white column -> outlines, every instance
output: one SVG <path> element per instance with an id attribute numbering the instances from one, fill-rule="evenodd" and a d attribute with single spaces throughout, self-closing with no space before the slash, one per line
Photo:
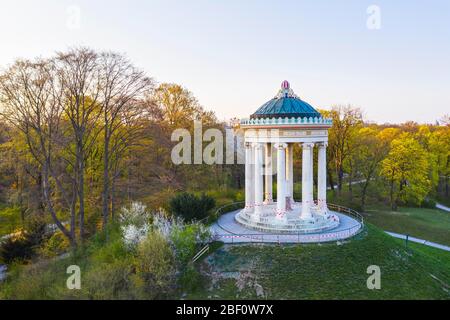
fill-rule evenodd
<path id="1" fill-rule="evenodd" d="M 309 199 L 312 207 L 313 204 L 314 206 L 314 143 L 311 143 L 311 150 L 310 154 L 311 158 L 310 165 L 310 169 L 309 174 L 310 172 L 310 180 Z"/>
<path id="2" fill-rule="evenodd" d="M 324 142 L 318 145 L 318 195 L 317 197 L 318 201 L 318 205 L 320 209 L 323 213 L 327 213 L 326 194 L 326 187 L 327 183 L 326 180 L 326 154 L 327 142 Z"/>
<path id="3" fill-rule="evenodd" d="M 287 188 L 288 188 L 287 192 L 287 196 L 288 196 L 290 201 L 292 202 L 294 201 L 293 194 L 293 144 L 288 144 L 287 153 L 287 167 L 286 165 L 287 173 Z"/>
<path id="4" fill-rule="evenodd" d="M 255 190 L 255 214 L 257 215 L 261 214 L 262 210 L 263 202 L 263 147 L 262 143 L 254 143 L 255 161 L 255 172 L 254 170 L 255 178 L 254 182 L 255 186 L 254 192 Z"/>
<path id="5" fill-rule="evenodd" d="M 251 143 L 246 143 L 245 146 L 245 210 L 248 212 L 252 212 L 254 205 L 254 194 L 253 174 L 254 176 L 253 167 L 253 152 Z"/>
<path id="6" fill-rule="evenodd" d="M 285 171 L 286 167 L 285 162 L 286 156 L 285 154 L 287 146 L 285 143 L 279 143 L 274 146 L 277 148 L 277 209 L 276 211 L 279 218 L 283 217 L 286 211 L 286 173 Z"/>
<path id="7" fill-rule="evenodd" d="M 272 144 L 270 143 L 266 143 L 265 146 L 265 199 L 264 203 L 269 204 L 273 203 L 272 184 L 273 184 L 272 159 Z"/>
<path id="8" fill-rule="evenodd" d="M 303 143 L 302 146 L 302 204 L 301 219 L 308 219 L 312 218 L 311 209 L 311 198 L 310 196 L 312 191 L 311 170 L 311 155 L 313 144 L 311 143 Z"/>

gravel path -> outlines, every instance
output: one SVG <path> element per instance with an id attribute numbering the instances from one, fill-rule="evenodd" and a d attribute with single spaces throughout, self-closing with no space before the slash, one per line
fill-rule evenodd
<path id="1" fill-rule="evenodd" d="M 436 208 L 449 212 L 450 212 L 450 208 L 438 203 L 436 203 Z"/>
<path id="2" fill-rule="evenodd" d="M 408 237 L 408 241 L 410 241 L 422 244 L 440 249 L 450 252 L 450 247 L 440 244 L 432 242 L 422 239 L 417 238 L 410 236 Z M 406 239 L 406 235 L 396 233 L 392 232 L 384 231 L 388 234 L 394 237 L 402 239 Z"/>

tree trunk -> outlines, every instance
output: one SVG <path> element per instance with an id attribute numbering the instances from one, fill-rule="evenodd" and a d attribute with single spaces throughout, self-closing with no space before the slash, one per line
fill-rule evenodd
<path id="1" fill-rule="evenodd" d="M 20 210 L 20 214 L 22 226 L 26 225 L 25 224 L 25 209 L 23 203 L 23 194 L 22 185 L 20 181 L 20 175 L 17 175 L 16 178 L 16 182 L 18 193 L 18 203 Z"/>
<path id="2" fill-rule="evenodd" d="M 43 182 L 42 173 L 39 173 L 37 179 L 37 183 L 41 191 L 41 193 L 39 196 L 39 202 L 38 206 L 42 213 L 46 212 L 45 211 L 45 201 L 43 193 Z"/>
<path id="3" fill-rule="evenodd" d="M 391 209 L 395 211 L 394 206 L 394 198 L 393 200 L 394 194 L 393 196 L 394 190 L 394 181 L 395 180 L 391 179 L 390 184 L 390 199 Z"/>
<path id="4" fill-rule="evenodd" d="M 241 180 L 241 174 L 240 165 L 233 165 L 234 168 L 233 168 L 235 179 L 235 185 L 239 191 L 242 187 Z"/>
<path id="5" fill-rule="evenodd" d="M 76 244 L 75 237 L 72 237 L 69 231 L 68 231 L 57 217 L 56 213 L 54 209 L 53 204 L 50 197 L 50 186 L 48 172 L 48 163 L 43 164 L 43 172 L 42 176 L 43 180 L 42 187 L 43 185 L 43 194 L 44 200 L 47 206 L 48 211 L 49 211 L 52 218 L 58 228 L 69 240 L 72 247 L 76 247 Z"/>
<path id="6" fill-rule="evenodd" d="M 331 170 L 330 170 L 329 166 L 327 166 L 327 170 L 328 180 L 330 187 L 331 190 L 334 191 L 334 184 Z"/>
<path id="7" fill-rule="evenodd" d="M 104 157 L 103 155 L 104 161 L 103 181 L 102 204 L 103 225 L 103 229 L 105 229 L 108 221 L 109 207 L 108 208 L 109 186 L 109 143 L 110 137 L 109 139 L 108 128 L 106 124 L 105 128 L 104 145 Z"/>
<path id="8" fill-rule="evenodd" d="M 115 194 L 116 180 L 116 176 L 115 174 L 111 182 L 111 189 L 110 202 L 111 214 L 111 218 L 114 222 L 116 209 L 115 200 Z"/>
<path id="9" fill-rule="evenodd" d="M 449 197 L 449 176 L 447 175 L 445 179 L 445 193 L 446 197 Z"/>
<path id="10" fill-rule="evenodd" d="M 237 183 L 237 188 L 240 189 L 242 188 L 240 173 L 239 171 L 237 174 L 237 179 L 236 177 Z"/>
<path id="11" fill-rule="evenodd" d="M 338 188 L 339 194 L 341 194 L 343 181 L 343 170 L 342 166 L 339 166 L 338 173 Z"/>
<path id="12" fill-rule="evenodd" d="M 361 209 L 363 213 L 365 210 L 366 193 L 367 191 L 368 185 L 368 181 L 370 180 L 366 180 L 366 181 L 363 186 L 362 190 L 361 199 Z"/>
<path id="13" fill-rule="evenodd" d="M 75 239 L 76 237 L 76 202 L 77 198 L 76 183 L 73 183 L 72 200 L 70 209 L 71 213 L 70 220 L 70 233 L 72 238 Z"/>
<path id="14" fill-rule="evenodd" d="M 84 240 L 84 215 L 85 211 L 84 204 L 84 158 L 82 142 L 78 142 L 77 150 L 78 170 L 78 184 L 77 188 L 78 192 L 79 208 L 79 229 L 80 241 L 83 242 Z"/>
<path id="15" fill-rule="evenodd" d="M 353 184 L 352 186 L 353 179 L 353 169 L 351 163 L 350 165 L 350 172 L 349 177 L 348 186 L 350 201 L 354 200 L 353 199 Z"/>
<path id="16" fill-rule="evenodd" d="M 402 189 L 402 182 L 400 182 L 399 185 L 399 190 L 396 197 L 395 196 L 394 206 L 393 210 L 396 211 L 397 211 L 399 202 L 399 197 L 401 193 Z"/>

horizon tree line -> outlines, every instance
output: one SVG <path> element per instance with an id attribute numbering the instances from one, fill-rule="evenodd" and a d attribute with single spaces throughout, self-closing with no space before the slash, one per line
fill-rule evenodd
<path id="1" fill-rule="evenodd" d="M 226 124 L 219 122 L 213 112 L 205 110 L 190 91 L 177 84 L 165 83 L 158 84 L 124 56 L 113 52 L 99 52 L 83 47 L 56 53 L 53 57 L 18 61 L 0 72 L 0 156 L 2 160 L 0 179 L 0 195 L 20 207 L 22 220 L 28 215 L 43 216 L 47 214 L 74 247 L 81 243 L 100 226 L 104 229 L 114 217 L 117 205 L 133 199 L 139 199 L 156 206 L 165 206 L 173 193 L 182 190 L 241 189 L 244 172 L 242 165 L 200 165 L 185 166 L 172 164 L 170 154 L 175 143 L 170 140 L 173 129 L 182 127 L 192 131 L 194 120 L 201 120 L 204 128 L 218 128 L 224 131 Z M 344 193 L 344 186 L 348 186 L 347 194 L 351 202 L 357 197 L 360 207 L 364 211 L 371 188 L 379 185 L 381 198 L 385 196 L 392 208 L 405 203 L 421 204 L 430 194 L 440 191 L 447 198 L 449 193 L 450 159 L 450 122 L 448 116 L 444 117 L 441 125 L 421 125 L 411 122 L 399 125 L 379 125 L 365 122 L 360 108 L 338 105 L 320 112 L 334 121 L 329 133 L 329 145 L 327 149 L 327 179 L 331 189 L 341 198 Z M 295 160 L 296 172 L 300 172 L 299 160 Z"/>

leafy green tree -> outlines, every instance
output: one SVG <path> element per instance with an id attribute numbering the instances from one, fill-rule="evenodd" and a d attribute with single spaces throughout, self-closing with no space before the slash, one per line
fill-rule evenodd
<path id="1" fill-rule="evenodd" d="M 381 174 L 389 183 L 389 189 L 390 201 L 392 209 L 396 210 L 399 204 L 409 201 L 418 204 L 422 202 L 431 189 L 431 182 L 429 178 L 429 167 L 428 156 L 424 148 L 413 138 L 409 134 L 405 133 L 391 142 L 391 149 L 387 156 L 382 162 Z"/>
<path id="2" fill-rule="evenodd" d="M 354 165 L 354 170 L 359 173 L 361 180 L 361 210 L 364 211 L 367 195 L 367 191 L 370 184 L 377 174 L 380 162 L 384 159 L 389 149 L 389 143 L 387 143 L 380 138 L 380 133 L 375 127 L 364 127 L 359 130 L 357 134 L 358 139 L 351 154 L 351 158 Z"/>
<path id="3" fill-rule="evenodd" d="M 362 113 L 359 108 L 355 108 L 349 105 L 350 106 L 334 106 L 331 111 L 324 114 L 326 117 L 330 117 L 333 121 L 333 125 L 329 132 L 329 141 L 328 147 L 330 155 L 330 162 L 332 158 L 337 178 L 338 191 L 341 192 L 343 183 L 344 171 L 344 165 L 352 151 L 354 142 L 356 137 L 355 135 L 363 123 L 362 120 Z M 329 173 L 329 180 L 332 186 L 331 176 Z"/>
<path id="4" fill-rule="evenodd" d="M 429 151 L 433 154 L 436 161 L 436 168 L 439 181 L 443 182 L 444 193 L 445 197 L 449 197 L 449 191 L 450 169 L 450 126 L 442 126 L 436 130 L 431 133 L 429 140 Z"/>

